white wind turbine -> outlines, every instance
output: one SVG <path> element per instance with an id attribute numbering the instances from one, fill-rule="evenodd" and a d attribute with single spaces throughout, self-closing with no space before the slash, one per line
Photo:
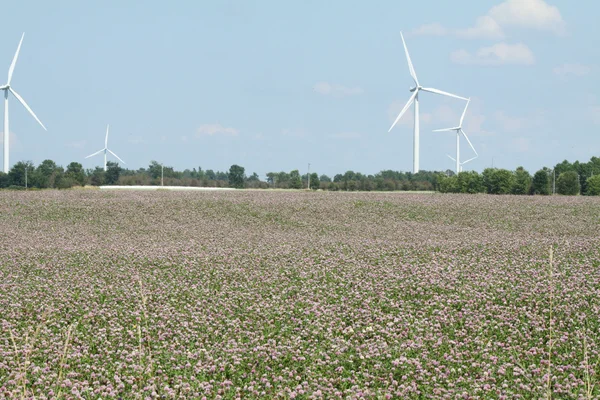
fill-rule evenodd
<path id="1" fill-rule="evenodd" d="M 453 94 L 436 89 L 422 87 L 419 83 L 413 66 L 402 33 L 401 34 L 410 74 L 415 83 L 415 87 L 410 88 L 410 92 L 414 92 L 390 128 L 388 132 L 390 132 L 414 101 L 414 122 L 413 145 L 413 173 L 419 172 L 419 100 L 418 96 L 420 91 L 429 92 L 464 100 L 468 99 Z"/>
<path id="2" fill-rule="evenodd" d="M 3 169 L 5 173 L 9 173 L 9 119 L 8 100 L 9 92 L 13 94 L 16 98 L 29 112 L 42 127 L 44 130 L 48 130 L 46 128 L 27 104 L 24 100 L 11 86 L 12 77 L 17 60 L 24 37 L 24 33 L 23 33 L 14 57 L 8 71 L 8 79 L 6 85 L 0 86 L 0 90 L 4 90 L 4 135 L 3 133 L 4 141 L 3 143 L 4 149 Z"/>
<path id="3" fill-rule="evenodd" d="M 126 164 L 122 159 L 117 156 L 114 152 L 109 149 L 108 150 L 107 142 L 108 144 L 109 125 L 107 125 L 107 128 L 105 140 L 105 147 L 102 149 L 84 158 L 89 158 L 94 156 L 103 152 L 104 154 L 104 171 L 107 171 L 107 152 L 111 153 L 111 154 L 124 164 Z"/>
<path id="4" fill-rule="evenodd" d="M 462 128 L 462 126 L 470 100 L 469 98 L 460 119 L 458 127 L 449 128 L 434 130 L 434 132 L 456 131 L 456 158 L 454 158 L 449 155 L 446 155 L 456 163 L 456 174 L 462 171 L 462 166 L 478 157 L 478 154 L 470 141 L 468 137 Z M 473 151 L 476 156 L 461 163 L 460 160 L 460 137 L 461 133 L 465 138 Z"/>

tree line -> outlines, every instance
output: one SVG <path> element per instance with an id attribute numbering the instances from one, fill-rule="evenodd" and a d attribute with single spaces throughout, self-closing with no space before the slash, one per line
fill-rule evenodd
<path id="1" fill-rule="evenodd" d="M 212 187 L 301 189 L 339 191 L 438 191 L 444 193 L 476 193 L 524 195 L 529 194 L 546 195 L 554 193 L 566 195 L 600 195 L 600 158 L 594 157 L 586 163 L 564 161 L 551 168 L 544 167 L 532 175 L 521 166 L 513 171 L 495 168 L 487 168 L 481 174 L 475 171 L 467 171 L 456 174 L 451 171 L 422 171 L 415 173 L 387 170 L 371 175 L 350 171 L 332 177 L 314 172 L 302 175 L 298 170 L 275 172 L 268 172 L 264 181 L 255 172 L 248 176 L 242 166 L 232 165 L 228 171 L 204 170 L 200 167 L 178 171 L 172 167 L 162 165 L 156 161 L 151 161 L 148 167 L 135 170 L 123 168 L 117 163 L 108 161 L 106 172 L 103 168 L 85 169 L 79 162 L 71 162 L 65 169 L 51 160 L 45 160 L 36 167 L 31 161 L 22 161 L 15 164 L 8 174 L 0 173 L 0 188 L 22 189 L 26 188 L 53 188 L 64 189 L 76 186 L 127 185 L 154 185 Z"/>

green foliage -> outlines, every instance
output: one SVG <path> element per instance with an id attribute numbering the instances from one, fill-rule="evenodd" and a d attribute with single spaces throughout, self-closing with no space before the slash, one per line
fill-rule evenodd
<path id="1" fill-rule="evenodd" d="M 587 195 L 596 196 L 600 195 L 600 175 L 595 175 L 588 178 L 587 177 L 586 184 L 586 189 L 585 194 Z"/>
<path id="2" fill-rule="evenodd" d="M 310 176 L 310 189 L 315 190 L 319 189 L 320 187 L 320 181 L 319 177 L 317 173 L 312 173 Z"/>
<path id="3" fill-rule="evenodd" d="M 298 170 L 294 170 L 290 172 L 289 177 L 289 188 L 296 189 L 301 189 L 302 187 L 302 182 L 301 177 Z"/>
<path id="4" fill-rule="evenodd" d="M 577 172 L 572 170 L 561 173 L 558 177 L 556 181 L 556 189 L 557 193 L 564 195 L 575 195 L 579 194 L 580 190 L 580 185 L 579 178 Z"/>
<path id="5" fill-rule="evenodd" d="M 0 172 L 0 188 L 7 188 L 10 184 L 10 182 L 9 175 L 3 172 Z"/>
<path id="6" fill-rule="evenodd" d="M 107 170 L 105 176 L 105 184 L 110 185 L 114 185 L 118 183 L 119 177 L 122 170 L 118 163 L 114 162 L 107 162 Z"/>
<path id="7" fill-rule="evenodd" d="M 106 174 L 103 168 L 101 167 L 96 167 L 95 169 L 88 174 L 90 178 L 90 181 L 91 185 L 98 186 L 104 185 L 106 180 L 105 176 Z"/>
<path id="8" fill-rule="evenodd" d="M 41 188 L 52 188 L 56 187 L 56 183 L 62 178 L 63 172 L 63 168 L 56 165 L 56 163 L 52 160 L 47 159 L 42 162 L 36 169 L 33 175 L 33 186 Z"/>
<path id="9" fill-rule="evenodd" d="M 330 177 L 326 175 L 325 176 L 324 174 L 320 176 L 319 179 L 321 182 L 325 182 L 328 183 L 332 181 Z"/>
<path id="10" fill-rule="evenodd" d="M 228 175 L 229 185 L 235 188 L 243 188 L 245 179 L 245 168 L 235 164 L 230 167 Z"/>
<path id="11" fill-rule="evenodd" d="M 521 195 L 529 194 L 530 192 L 532 180 L 531 175 L 524 168 L 520 166 L 516 170 L 514 174 L 514 180 L 511 191 L 512 194 Z"/>
<path id="12" fill-rule="evenodd" d="M 488 168 L 483 171 L 483 178 L 484 186 L 488 194 L 510 194 L 512 189 L 514 180 L 514 176 L 513 172 L 505 169 Z"/>
<path id="13" fill-rule="evenodd" d="M 445 174 L 439 173 L 437 180 L 437 187 L 439 192 L 444 193 L 459 193 L 458 179 L 456 175 L 452 176 L 449 176 Z"/>
<path id="14" fill-rule="evenodd" d="M 536 172 L 533 177 L 532 181 L 531 190 L 531 194 L 538 195 L 550 195 L 550 184 L 549 171 L 545 169 L 541 169 Z"/>
<path id="15" fill-rule="evenodd" d="M 35 165 L 30 161 L 20 161 L 15 164 L 10 170 L 8 174 L 9 180 L 9 186 L 18 186 L 25 187 L 26 183 L 26 169 L 27 171 L 27 185 L 29 186 L 31 182 L 31 178 L 35 171 Z"/>
<path id="16" fill-rule="evenodd" d="M 472 194 L 479 193 L 484 191 L 484 185 L 483 178 L 480 174 L 475 171 L 464 171 L 466 172 L 461 172 L 456 176 L 457 188 L 460 193 L 468 193 Z"/>
<path id="17" fill-rule="evenodd" d="M 71 186 L 79 185 L 83 186 L 86 184 L 87 178 L 84 170 L 82 164 L 75 162 L 71 162 L 67 167 L 64 177 L 72 181 L 74 183 Z"/>

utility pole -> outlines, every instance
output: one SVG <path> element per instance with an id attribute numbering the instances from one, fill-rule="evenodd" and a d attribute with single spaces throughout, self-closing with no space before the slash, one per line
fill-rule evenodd
<path id="1" fill-rule="evenodd" d="M 164 164 L 161 163 L 161 186 L 163 186 L 164 170 Z"/>
<path id="2" fill-rule="evenodd" d="M 556 181 L 555 177 L 556 179 L 555 173 L 555 169 L 553 169 L 553 196 L 555 193 L 555 179 Z"/>
<path id="3" fill-rule="evenodd" d="M 307 175 L 308 181 L 308 185 L 307 189 L 310 190 L 310 163 L 308 163 L 308 170 Z"/>

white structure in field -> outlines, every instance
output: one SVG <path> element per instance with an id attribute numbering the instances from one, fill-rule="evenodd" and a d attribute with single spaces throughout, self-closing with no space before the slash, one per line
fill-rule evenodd
<path id="1" fill-rule="evenodd" d="M 401 36 L 408 64 L 410 74 L 415 83 L 415 87 L 410 88 L 410 92 L 413 93 L 404 107 L 390 128 L 388 132 L 392 130 L 397 123 L 408 109 L 414 102 L 414 120 L 413 143 L 413 173 L 419 172 L 419 98 L 418 96 L 420 91 L 429 92 L 442 95 L 464 100 L 468 99 L 446 92 L 437 89 L 422 87 L 419 83 L 406 46 L 402 33 Z"/>
<path id="2" fill-rule="evenodd" d="M 4 150 L 3 169 L 5 173 L 9 173 L 9 111 L 8 104 L 9 92 L 13 94 L 16 99 L 20 102 L 35 119 L 40 124 L 45 131 L 46 129 L 42 123 L 20 95 L 11 87 L 11 81 L 14 70 L 19 54 L 24 37 L 24 33 L 23 33 L 14 57 L 8 71 L 8 75 L 7 84 L 0 86 L 0 90 L 4 90 L 4 111 L 3 144 Z"/>
<path id="3" fill-rule="evenodd" d="M 109 149 L 107 143 L 108 143 L 109 125 L 107 125 L 107 129 L 105 139 L 105 144 L 104 148 L 84 158 L 89 158 L 94 156 L 103 152 L 104 154 L 104 171 L 108 170 L 107 169 L 107 152 L 111 153 L 111 154 L 124 164 L 126 164 L 121 158 L 117 156 L 114 152 Z"/>
<path id="4" fill-rule="evenodd" d="M 446 155 L 456 163 L 456 174 L 462 171 L 462 166 L 467 163 L 477 158 L 478 154 L 475 149 L 462 127 L 462 126 L 468 106 L 471 100 L 469 99 L 461 116 L 459 123 L 457 127 L 434 130 L 434 132 L 455 131 L 456 133 L 456 158 L 452 158 L 450 155 Z M 475 157 L 469 159 L 461 163 L 460 160 L 460 137 L 461 133 L 465 138 L 473 151 L 475 153 Z"/>

